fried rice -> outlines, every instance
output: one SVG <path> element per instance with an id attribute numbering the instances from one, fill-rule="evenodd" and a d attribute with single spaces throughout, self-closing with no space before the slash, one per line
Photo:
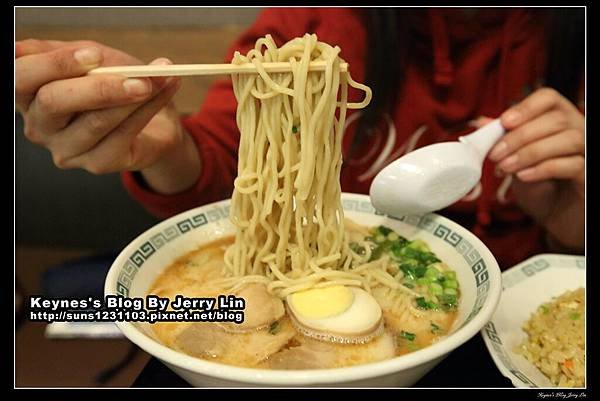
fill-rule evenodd
<path id="1" fill-rule="evenodd" d="M 580 288 L 573 291 L 568 291 L 546 303 L 540 305 L 523 327 L 528 336 L 514 351 L 524 356 L 549 378 L 553 385 L 560 387 L 585 387 L 585 308 L 584 289 Z"/>

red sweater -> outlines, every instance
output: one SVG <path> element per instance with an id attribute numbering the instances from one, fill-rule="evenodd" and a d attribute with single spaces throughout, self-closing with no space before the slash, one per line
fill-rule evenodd
<path id="1" fill-rule="evenodd" d="M 414 51 L 394 113 L 380 128 L 378 134 L 351 160 L 346 157 L 341 174 L 342 191 L 367 194 L 372 179 L 377 172 L 391 161 L 410 150 L 436 142 L 452 140 L 465 133 L 464 125 L 480 116 L 498 117 L 507 107 L 523 98 L 542 82 L 545 59 L 544 10 L 510 9 L 481 9 L 475 18 L 469 18 L 458 9 L 429 9 L 414 13 L 411 25 L 416 37 L 423 39 L 413 47 Z M 152 213 L 160 217 L 166 217 L 200 205 L 230 197 L 236 172 L 239 135 L 235 117 L 236 105 L 230 80 L 226 79 L 215 83 L 209 91 L 200 111 L 184 120 L 184 125 L 196 142 L 203 164 L 201 176 L 194 187 L 182 193 L 167 196 L 154 193 L 140 185 L 132 173 L 124 173 L 122 177 L 128 192 Z M 472 231 L 490 248 L 503 268 L 509 267 L 534 254 L 544 252 L 543 231 L 516 206 L 511 196 L 509 178 L 497 175 L 493 162 L 486 160 L 480 184 L 462 200 L 441 212 Z M 348 61 L 354 80 L 365 82 L 366 35 L 363 12 L 359 9 L 325 9 L 279 8 L 264 10 L 253 25 L 230 48 L 226 60 L 230 61 L 234 51 L 247 52 L 258 38 L 270 33 L 279 45 L 306 32 L 317 33 L 319 40 L 342 48 L 341 57 Z M 347 133 L 344 138 L 344 151 L 347 156 L 359 112 L 349 113 Z M 350 101 L 359 101 L 363 94 L 351 89 L 349 93 Z"/>

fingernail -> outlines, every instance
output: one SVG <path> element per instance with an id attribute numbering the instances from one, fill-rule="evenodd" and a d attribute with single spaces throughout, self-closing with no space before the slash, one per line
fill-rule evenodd
<path id="1" fill-rule="evenodd" d="M 101 63 L 102 59 L 102 53 L 100 49 L 93 47 L 83 48 L 78 50 L 74 53 L 74 57 L 82 66 L 87 67 L 96 67 Z"/>
<path id="2" fill-rule="evenodd" d="M 507 169 L 516 164 L 518 160 L 518 155 L 514 154 L 516 155 L 512 155 L 501 162 L 499 165 L 502 169 L 508 172 Z"/>
<path id="3" fill-rule="evenodd" d="M 477 122 L 479 125 L 481 127 L 487 124 L 493 120 L 492 118 L 485 116 L 481 116 L 477 118 Z"/>
<path id="4" fill-rule="evenodd" d="M 507 145 L 505 141 L 502 141 L 495 145 L 490 154 L 490 159 L 494 161 L 498 161 L 500 159 L 504 156 L 508 146 Z"/>
<path id="5" fill-rule="evenodd" d="M 519 179 L 525 180 L 530 179 L 534 177 L 536 172 L 536 168 L 535 167 L 531 167 L 518 172 L 517 175 Z"/>
<path id="6" fill-rule="evenodd" d="M 150 93 L 151 88 L 147 81 L 138 79 L 128 79 L 123 82 L 123 86 L 127 94 L 131 96 L 141 96 Z"/>
<path id="7" fill-rule="evenodd" d="M 510 125 L 516 124 L 518 123 L 521 116 L 521 114 L 515 110 L 509 110 L 504 114 L 503 118 L 503 122 Z"/>
<path id="8" fill-rule="evenodd" d="M 166 58 L 160 58 L 151 62 L 150 65 L 172 65 L 172 61 Z"/>

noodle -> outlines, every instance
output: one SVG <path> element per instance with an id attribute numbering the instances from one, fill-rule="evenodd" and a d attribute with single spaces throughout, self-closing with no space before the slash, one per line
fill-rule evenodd
<path id="1" fill-rule="evenodd" d="M 254 63 L 259 74 L 236 74 L 232 76 L 234 93 L 238 102 L 237 123 L 241 133 L 238 160 L 238 176 L 234 183 L 230 214 L 237 231 L 234 242 L 225 252 L 227 282 L 237 288 L 251 282 L 265 283 L 270 291 L 282 297 L 296 291 L 333 285 L 348 285 L 361 286 L 368 290 L 373 286 L 382 285 L 412 293 L 387 273 L 385 259 L 367 263 L 371 252 L 360 256 L 351 251 L 345 230 L 339 179 L 342 161 L 342 137 L 347 109 L 364 108 L 371 100 L 371 91 L 367 86 L 354 82 L 348 73 L 340 71 L 340 49 L 318 41 L 315 34 L 289 41 L 278 49 L 270 35 L 257 41 L 255 47 L 244 56 L 236 52 L 232 64 Z M 290 62 L 293 72 L 270 74 L 262 67 L 262 62 Z M 348 103 L 348 85 L 366 92 L 361 103 Z M 324 61 L 327 67 L 321 72 L 309 72 L 309 64 L 313 61 Z"/>

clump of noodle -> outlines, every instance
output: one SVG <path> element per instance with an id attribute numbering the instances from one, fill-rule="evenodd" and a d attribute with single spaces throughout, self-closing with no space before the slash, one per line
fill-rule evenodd
<path id="1" fill-rule="evenodd" d="M 360 286 L 368 290 L 379 285 L 412 293 L 385 270 L 388 265 L 386 258 L 367 263 L 370 250 L 363 256 L 351 251 L 345 230 L 339 179 L 342 161 L 341 143 L 347 109 L 364 108 L 371 100 L 371 91 L 367 86 L 354 82 L 348 73 L 340 72 L 340 49 L 318 41 L 316 35 L 307 34 L 278 48 L 270 36 L 259 39 L 247 55 L 235 54 L 232 64 L 254 63 L 259 74 L 238 74 L 232 76 L 234 93 L 238 102 L 237 123 L 241 133 L 238 158 L 238 173 L 232 198 L 230 216 L 237 229 L 234 243 L 227 250 L 225 256 L 227 278 L 220 282 L 235 291 L 250 282 L 265 283 L 270 291 L 282 297 L 299 290 L 337 285 Z M 291 62 L 292 73 L 268 74 L 262 66 L 262 62 Z M 348 103 L 348 85 L 364 91 L 366 95 L 361 103 Z M 309 72 L 310 61 L 324 61 L 327 67 L 321 72 Z"/>

